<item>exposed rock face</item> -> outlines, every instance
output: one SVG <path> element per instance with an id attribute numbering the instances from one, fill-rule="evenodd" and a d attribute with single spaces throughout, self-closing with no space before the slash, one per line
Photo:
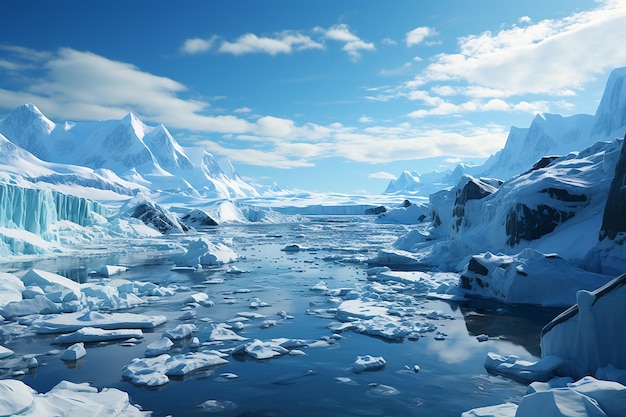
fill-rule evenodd
<path id="1" fill-rule="evenodd" d="M 200 227 L 215 226 L 219 224 L 210 216 L 205 212 L 201 210 L 195 209 L 181 217 L 181 221 L 186 225 L 190 227 Z"/>
<path id="2" fill-rule="evenodd" d="M 585 194 L 576 194 L 571 192 L 564 188 L 549 187 L 539 190 L 539 193 L 546 194 L 550 197 L 549 204 L 538 204 L 534 209 L 523 203 L 519 203 L 507 213 L 505 225 L 507 240 L 507 244 L 512 247 L 516 245 L 522 240 L 532 241 L 550 233 L 560 224 L 575 216 L 576 212 L 575 210 L 576 206 L 587 203 L 589 199 Z M 574 210 L 568 210 L 564 208 L 569 208 Z"/>
<path id="3" fill-rule="evenodd" d="M 602 224 L 599 237 L 601 241 L 608 237 L 611 240 L 616 240 L 617 234 L 626 232 L 626 148 L 622 143 L 622 148 L 620 153 L 620 157 L 616 167 L 614 179 L 612 181 L 604 211 Z"/>
<path id="4" fill-rule="evenodd" d="M 189 231 L 188 227 L 181 223 L 172 215 L 160 207 L 149 203 L 140 203 L 135 207 L 131 217 L 140 219 L 147 225 L 155 228 L 163 234 L 174 232 L 178 232 Z"/>
<path id="5" fill-rule="evenodd" d="M 518 244 L 522 239 L 529 241 L 538 239 L 554 230 L 557 225 L 573 217 L 575 213 L 573 212 L 562 211 L 548 205 L 542 204 L 538 205 L 536 209 L 532 209 L 523 203 L 518 203 L 507 215 L 505 224 L 506 234 L 508 237 L 507 244 L 512 247 Z"/>
<path id="6" fill-rule="evenodd" d="M 381 214 L 386 212 L 387 210 L 385 206 L 377 206 L 379 207 L 374 207 L 366 209 L 364 212 L 365 215 L 376 215 Z"/>
<path id="7" fill-rule="evenodd" d="M 463 224 L 466 203 L 471 200 L 480 200 L 490 195 L 495 192 L 502 182 L 498 180 L 484 179 L 479 179 L 467 176 L 467 181 L 462 188 L 457 189 L 453 211 L 453 219 L 452 226 L 457 233 Z"/>
<path id="8" fill-rule="evenodd" d="M 539 161 L 534 164 L 530 170 L 524 174 L 534 171 L 545 168 L 546 167 L 555 160 L 559 158 L 558 156 L 543 156 Z"/>

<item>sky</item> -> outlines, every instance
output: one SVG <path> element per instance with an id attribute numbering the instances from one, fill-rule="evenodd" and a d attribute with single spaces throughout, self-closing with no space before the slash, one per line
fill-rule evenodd
<path id="1" fill-rule="evenodd" d="M 200 146 L 218 157 L 227 157 L 243 177 L 251 183 L 293 189 L 360 194 L 383 192 L 389 181 L 406 170 L 422 173 L 453 168 L 459 162 L 480 163 L 503 147 L 511 126 L 528 127 L 537 113 L 594 114 L 611 69 L 626 66 L 626 0 L 526 0 L 522 2 L 495 0 L 386 1 L 360 0 L 287 0 L 175 1 L 156 0 L 58 1 L 4 0 L 0 32 L 0 118 L 22 103 L 33 103 L 54 122 L 118 119 L 133 111 L 147 125 L 163 123 L 184 147 Z"/>

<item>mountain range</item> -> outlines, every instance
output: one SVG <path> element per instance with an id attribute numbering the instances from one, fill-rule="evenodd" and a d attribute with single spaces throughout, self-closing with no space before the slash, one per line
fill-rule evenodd
<path id="1" fill-rule="evenodd" d="M 546 113 L 536 115 L 529 128 L 512 127 L 503 148 L 487 159 L 483 164 L 475 166 L 459 164 L 455 169 L 441 172 L 419 173 L 412 171 L 403 171 L 398 178 L 390 181 L 385 193 L 390 194 L 411 194 L 425 196 L 446 187 L 455 186 L 462 175 L 467 174 L 477 177 L 489 177 L 505 180 L 527 171 L 544 156 L 564 156 L 572 152 L 579 151 L 599 141 L 613 140 L 617 137 L 622 138 L 626 129 L 626 67 L 613 70 L 608 78 L 603 95 L 595 115 L 582 114 L 567 116 Z"/>
<path id="2" fill-rule="evenodd" d="M 100 190 L 109 190 L 126 196 L 152 192 L 182 194 L 210 199 L 228 199 L 258 196 L 257 190 L 241 178 L 228 160 L 217 160 L 212 154 L 200 149 L 185 149 L 177 142 L 164 125 L 148 126 L 131 113 L 119 120 L 53 123 L 34 104 L 25 104 L 15 109 L 0 121 L 0 145 L 3 151 L 0 161 L 3 172 L 17 175 L 34 183 L 45 183 L 59 186 L 69 183 L 86 186 Z"/>

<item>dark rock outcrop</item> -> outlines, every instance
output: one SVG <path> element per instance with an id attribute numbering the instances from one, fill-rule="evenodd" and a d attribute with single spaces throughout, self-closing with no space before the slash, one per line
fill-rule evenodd
<path id="1" fill-rule="evenodd" d="M 137 205 L 132 212 L 131 217 L 140 219 L 143 223 L 156 229 L 163 234 L 174 232 L 184 232 L 190 229 L 185 225 L 180 223 L 172 214 L 167 213 L 162 207 L 145 202 Z"/>
<path id="2" fill-rule="evenodd" d="M 555 229 L 557 225 L 573 217 L 576 213 L 569 211 L 563 211 L 545 204 L 538 205 L 536 209 L 531 208 L 524 204 L 518 203 L 506 216 L 505 228 L 507 237 L 507 244 L 512 247 L 516 245 L 522 240 L 532 241 L 540 238 L 545 235 L 550 233 Z"/>
<path id="3" fill-rule="evenodd" d="M 479 179 L 467 176 L 467 181 L 463 187 L 459 189 L 457 189 L 455 199 L 452 216 L 454 217 L 453 226 L 457 232 L 458 232 L 462 225 L 464 217 L 466 203 L 471 200 L 480 200 L 490 195 L 495 192 L 502 182 L 498 180 L 484 179 Z"/>
<path id="4" fill-rule="evenodd" d="M 618 234 L 626 232 L 626 146 L 622 145 L 619 160 L 616 166 L 615 175 L 611 184 L 607 200 L 604 211 L 599 237 L 601 241 L 607 238 L 614 240 Z"/>
<path id="5" fill-rule="evenodd" d="M 180 218 L 181 222 L 187 226 L 192 227 L 204 227 L 215 226 L 219 224 L 210 216 L 202 210 L 195 209 L 188 213 L 184 215 Z"/>
<path id="6" fill-rule="evenodd" d="M 378 215 L 387 212 L 387 210 L 385 206 L 379 206 L 377 207 L 372 207 L 365 210 L 364 213 L 366 215 Z"/>

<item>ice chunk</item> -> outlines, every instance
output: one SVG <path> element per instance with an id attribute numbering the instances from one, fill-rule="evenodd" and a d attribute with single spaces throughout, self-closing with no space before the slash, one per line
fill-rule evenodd
<path id="1" fill-rule="evenodd" d="M 555 416 L 562 417 L 607 417 L 607 415 L 598 405 L 594 400 L 573 390 L 565 389 L 553 389 L 553 390 L 534 393 L 523 397 L 515 415 L 517 417 Z"/>
<path id="2" fill-rule="evenodd" d="M 128 270 L 128 268 L 123 266 L 115 265 L 104 265 L 99 269 L 99 273 L 105 277 L 108 277 L 119 274 Z"/>
<path id="3" fill-rule="evenodd" d="M 186 338 L 191 336 L 193 332 L 197 331 L 196 325 L 192 324 L 182 324 L 177 326 L 172 330 L 170 330 L 164 333 L 164 337 L 166 337 L 172 340 L 177 340 Z"/>
<path id="4" fill-rule="evenodd" d="M 362 356 L 357 356 L 357 358 L 353 365 L 353 371 L 356 373 L 367 371 L 374 371 L 383 369 L 386 365 L 385 359 L 381 356 L 376 357 L 369 355 Z"/>
<path id="5" fill-rule="evenodd" d="M 13 318 L 36 314 L 51 314 L 60 313 L 62 310 L 62 306 L 51 301 L 46 297 L 42 295 L 36 295 L 31 299 L 24 299 L 20 301 L 9 302 L 9 303 L 0 309 L 0 314 L 6 318 Z"/>
<path id="6" fill-rule="evenodd" d="M 16 302 L 22 300 L 22 293 L 25 289 L 23 282 L 18 278 L 12 274 L 8 273 L 0 273 L 0 307 L 4 306 L 10 302 Z"/>
<path id="7" fill-rule="evenodd" d="M 272 341 L 264 342 L 255 338 L 255 340 L 246 344 L 237 347 L 230 353 L 235 356 L 241 354 L 246 354 L 257 360 L 269 359 L 287 354 L 289 350 Z"/>
<path id="8" fill-rule="evenodd" d="M 554 356 L 546 356 L 539 361 L 533 362 L 522 360 L 514 355 L 506 356 L 502 356 L 492 352 L 489 352 L 485 361 L 485 368 L 492 372 L 508 376 L 515 379 L 529 382 L 538 381 L 546 381 L 550 379 L 554 376 L 554 370 L 566 362 L 561 358 Z"/>
<path id="9" fill-rule="evenodd" d="M 13 351 L 1 345 L 0 346 L 0 359 L 12 356 L 14 353 Z"/>
<path id="10" fill-rule="evenodd" d="M 21 381 L 8 379 L 6 380 L 0 380 L 0 416 L 10 416 L 20 414 L 30 408 L 34 404 L 33 390 Z"/>
<path id="11" fill-rule="evenodd" d="M 155 316 L 148 316 L 140 314 L 130 313 L 103 313 L 84 311 L 83 312 L 71 313 L 49 316 L 45 316 L 35 319 L 32 323 L 31 328 L 37 333 L 61 333 L 75 331 L 86 326 L 99 328 L 107 330 L 128 328 L 133 329 L 150 329 L 158 326 L 166 322 L 166 317 L 161 315 Z"/>
<path id="12" fill-rule="evenodd" d="M 163 385 L 169 382 L 168 376 L 173 376 L 180 377 L 197 370 L 208 368 L 228 363 L 228 361 L 214 353 L 198 352 L 172 356 L 165 354 L 152 358 L 135 359 L 128 365 L 124 369 L 122 377 L 136 385 L 157 386 Z"/>
<path id="13" fill-rule="evenodd" d="M 484 407 L 473 409 L 465 412 L 461 414 L 461 417 L 516 417 L 516 412 L 518 408 L 517 404 L 511 403 L 503 403 L 505 404 Z M 547 415 L 541 414 L 540 415 L 547 417 Z"/>
<path id="14" fill-rule="evenodd" d="M 623 416 L 626 411 L 626 386 L 616 382 L 599 380 L 589 376 L 587 376 L 576 382 L 568 384 L 569 388 L 581 394 L 588 396 L 596 401 L 608 417 L 618 417 Z"/>
<path id="15" fill-rule="evenodd" d="M 43 289 L 46 296 L 52 301 L 58 303 L 81 299 L 81 285 L 78 283 L 60 275 L 37 269 L 30 269 L 21 279 L 25 286 L 37 286 Z"/>
<path id="16" fill-rule="evenodd" d="M 164 336 L 164 337 L 147 345 L 144 355 L 147 357 L 152 357 L 161 355 L 169 351 L 172 346 L 174 345 L 172 341 L 168 338 Z"/>
<path id="17" fill-rule="evenodd" d="M 66 361 L 74 361 L 80 359 L 86 355 L 86 351 L 82 342 L 74 344 L 70 346 L 65 350 L 61 356 L 61 360 Z"/>
<path id="18" fill-rule="evenodd" d="M 248 339 L 235 333 L 228 324 L 222 323 L 212 325 L 213 327 L 208 340 L 215 341 L 229 341 L 227 340 L 236 341 L 242 341 Z"/>
<path id="19" fill-rule="evenodd" d="M 74 332 L 57 336 L 54 340 L 54 343 L 61 344 L 65 344 L 81 342 L 96 342 L 134 338 L 143 338 L 143 331 L 139 329 L 126 329 L 108 330 L 92 327 L 84 327 Z"/>
<path id="20" fill-rule="evenodd" d="M 229 247 L 222 243 L 214 243 L 209 240 L 209 237 L 202 236 L 202 237 L 186 242 L 187 247 L 185 253 L 174 258 L 175 265 L 180 266 L 213 265 L 218 265 L 232 262 L 237 259 L 236 253 Z"/>

